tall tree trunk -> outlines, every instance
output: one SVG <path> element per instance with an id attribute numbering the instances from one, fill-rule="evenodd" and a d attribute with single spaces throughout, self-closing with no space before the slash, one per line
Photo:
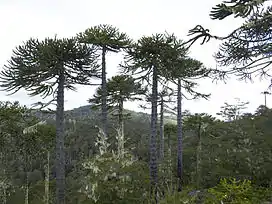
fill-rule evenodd
<path id="1" fill-rule="evenodd" d="M 6 178 L 7 178 L 6 171 L 6 157 L 7 157 L 5 154 L 5 157 L 1 151 L 0 152 L 0 159 L 3 170 L 3 177 Z M 7 202 L 7 191 L 6 193 L 7 187 L 7 185 L 4 181 L 3 192 L 3 201 L 2 199 L 3 204 L 6 204 Z M 5 150 L 4 149 L 6 148 L 3 148 L 3 151 L 6 155 L 7 154 Z"/>
<path id="2" fill-rule="evenodd" d="M 45 166 L 45 189 L 44 202 L 45 204 L 49 204 L 49 185 L 50 179 L 49 181 L 50 171 L 50 152 L 51 151 L 47 150 L 47 164 Z"/>
<path id="3" fill-rule="evenodd" d="M 57 204 L 65 204 L 65 164 L 64 143 L 64 82 L 65 84 L 64 68 L 62 67 L 59 77 L 57 95 L 57 101 L 56 122 L 56 198 Z"/>
<path id="4" fill-rule="evenodd" d="M 162 161 L 164 158 L 164 101 L 163 97 L 161 97 L 160 112 L 160 160 Z"/>
<path id="5" fill-rule="evenodd" d="M 178 190 L 179 192 L 182 191 L 182 172 L 183 168 L 182 161 L 182 100 L 181 85 L 181 81 L 182 80 L 178 79 L 178 88 L 177 105 L 177 130 L 178 148 L 178 153 L 177 151 L 178 157 L 177 167 L 178 183 Z"/>
<path id="6" fill-rule="evenodd" d="M 106 48 L 104 45 L 102 48 L 102 105 L 102 128 L 105 134 L 106 137 L 107 135 L 107 98 L 106 77 Z"/>
<path id="7" fill-rule="evenodd" d="M 29 175 L 28 174 L 30 173 L 26 172 L 26 177 L 25 192 L 25 204 L 28 204 L 29 202 Z"/>
<path id="8" fill-rule="evenodd" d="M 157 67 L 154 66 L 153 69 L 152 89 L 152 99 L 151 104 L 152 102 L 151 113 L 151 128 L 150 147 L 150 167 L 151 191 L 152 195 L 155 195 L 155 200 L 157 204 L 157 187 L 158 181 L 157 154 L 157 104 L 158 88 L 158 84 Z"/>
<path id="9" fill-rule="evenodd" d="M 121 134 L 120 137 L 121 137 L 120 140 L 120 144 L 118 144 L 119 148 L 119 152 L 122 159 L 124 156 L 124 139 L 125 141 L 124 134 L 124 127 L 123 112 L 123 101 L 121 98 L 119 102 L 118 113 L 118 119 L 120 134 Z"/>
<path id="10" fill-rule="evenodd" d="M 197 177 L 196 181 L 197 189 L 200 189 L 201 179 L 201 154 L 202 148 L 201 144 L 202 146 L 201 141 L 201 123 L 199 123 L 198 132 L 198 137 L 197 152 L 196 170 L 196 175 L 197 173 L 196 177 Z"/>
<path id="11" fill-rule="evenodd" d="M 167 166 L 168 170 L 168 174 L 170 181 L 169 188 L 168 192 L 169 190 L 169 194 L 173 192 L 174 188 L 173 184 L 173 180 L 172 165 L 172 156 L 171 141 L 171 134 L 169 131 L 167 138 L 168 156 L 167 154 L 168 159 L 167 157 L 168 162 L 167 160 L 168 165 Z"/>
<path id="12" fill-rule="evenodd" d="M 3 204 L 7 204 L 7 191 L 6 193 L 7 188 L 7 184 L 4 183 L 4 187 L 3 192 L 4 190 L 3 195 Z M 6 177 L 6 172 L 5 168 L 7 167 L 4 166 L 3 173 L 5 179 Z M 2 160 L 3 162 L 4 158 L 2 158 L 2 153 L 1 155 Z"/>
<path id="13" fill-rule="evenodd" d="M 4 188 L 3 192 L 4 190 L 3 195 L 3 204 L 6 204 L 7 202 L 7 197 L 6 188 L 4 186 Z"/>

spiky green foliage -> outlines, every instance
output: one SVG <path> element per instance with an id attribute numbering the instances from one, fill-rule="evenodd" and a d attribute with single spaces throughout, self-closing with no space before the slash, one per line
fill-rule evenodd
<path id="1" fill-rule="evenodd" d="M 143 89 L 140 83 L 135 83 L 135 80 L 131 77 L 127 75 L 119 75 L 112 77 L 107 83 L 107 94 L 108 92 L 107 100 L 108 108 L 112 108 L 118 106 L 119 103 L 129 101 L 139 100 L 143 99 L 138 95 L 142 95 L 146 92 L 145 91 L 144 87 Z M 88 99 L 89 103 L 91 103 L 95 106 L 101 106 L 102 90 L 100 86 L 96 91 L 94 98 Z"/>
<path id="2" fill-rule="evenodd" d="M 108 114 L 107 111 L 107 89 L 106 85 L 107 81 L 106 74 L 106 54 L 108 51 L 116 53 L 130 46 L 131 42 L 130 38 L 126 34 L 121 32 L 116 28 L 110 25 L 104 25 L 100 25 L 87 29 L 83 33 L 79 33 L 77 36 L 78 40 L 82 43 L 93 45 L 98 49 L 102 51 L 101 56 L 102 60 L 101 67 L 102 71 L 101 76 L 101 90 L 102 116 L 101 121 L 103 125 L 103 130 L 107 137 L 107 128 L 108 130 L 107 119 Z"/>
<path id="3" fill-rule="evenodd" d="M 133 74 L 140 77 L 144 81 L 148 81 L 152 75 L 152 69 L 155 65 L 158 70 L 157 74 L 160 79 L 163 75 L 163 71 L 162 73 L 163 68 L 166 68 L 172 64 L 172 60 L 178 58 L 176 57 L 186 53 L 186 48 L 179 43 L 176 42 L 177 40 L 173 34 L 171 35 L 165 33 L 163 34 L 156 34 L 151 36 L 143 37 L 128 50 L 125 59 L 125 65 L 122 66 L 126 72 Z"/>
<path id="4" fill-rule="evenodd" d="M 266 0 L 231 0 L 227 1 L 223 1 L 223 3 L 219 4 L 212 8 L 212 10 L 210 15 L 212 19 L 216 19 L 221 20 L 229 16 L 234 15 L 234 17 L 240 17 L 245 18 L 252 14 L 254 14 L 254 12 L 258 12 L 257 9 L 261 7 Z"/>
<path id="5" fill-rule="evenodd" d="M 172 64 L 172 59 L 174 59 L 185 51 L 183 46 L 175 43 L 175 39 L 174 35 L 162 34 L 157 34 L 147 37 L 143 37 L 129 49 L 127 51 L 126 61 L 123 67 L 125 72 L 135 75 L 142 83 L 146 83 L 152 87 L 151 100 L 151 124 L 150 147 L 150 170 L 151 184 L 152 188 L 151 193 L 155 193 L 155 200 L 157 197 L 158 172 L 157 159 L 157 147 L 156 143 L 157 131 L 157 111 L 158 89 L 158 84 L 160 80 L 164 77 L 162 71 Z"/>
<path id="6" fill-rule="evenodd" d="M 199 98 L 203 98 L 207 99 L 210 95 L 211 94 L 204 94 L 199 92 L 195 90 L 198 84 L 196 81 L 202 78 L 206 78 L 209 77 L 210 71 L 210 69 L 208 69 L 204 66 L 202 62 L 199 61 L 191 58 L 187 56 L 182 56 L 172 63 L 173 64 L 169 70 L 167 75 L 167 79 L 170 80 L 176 84 L 178 84 L 177 82 L 179 79 L 181 83 L 181 87 L 183 90 L 181 95 L 187 99 L 190 98 L 186 95 L 188 94 L 194 98 L 192 99 Z"/>
<path id="7" fill-rule="evenodd" d="M 265 77 L 269 77 L 271 73 L 270 66 L 272 64 L 271 57 L 272 50 L 271 46 L 272 32 L 272 9 L 271 2 L 267 0 L 232 0 L 230 1 L 225 1 L 212 9 L 211 18 L 214 19 L 222 20 L 229 16 L 239 17 L 244 18 L 244 23 L 232 32 L 227 37 L 220 37 L 210 34 L 208 29 L 205 29 L 199 25 L 189 31 L 189 35 L 196 35 L 187 42 L 191 45 L 199 39 L 203 39 L 202 44 L 209 41 L 212 38 L 223 40 L 219 50 L 215 56 L 219 66 L 223 68 L 216 71 L 216 79 L 224 79 L 230 74 L 234 74 L 241 79 L 248 79 L 252 80 L 252 77 L 256 76 Z M 229 69 L 222 69 L 226 67 Z"/>
<path id="8" fill-rule="evenodd" d="M 118 75 L 113 77 L 111 78 L 113 79 L 108 80 L 106 87 L 107 87 L 107 94 L 108 92 L 107 102 L 108 108 L 113 109 L 112 111 L 112 115 L 118 117 L 118 130 L 120 137 L 120 143 L 118 143 L 119 147 L 119 151 L 122 152 L 124 148 L 124 118 L 129 115 L 124 113 L 124 102 L 128 101 L 141 100 L 140 94 L 141 95 L 143 95 L 146 91 L 147 90 L 143 89 L 140 83 L 135 83 L 134 79 L 132 77 L 125 75 Z M 99 87 L 96 92 L 93 99 L 89 99 L 89 102 L 93 104 L 92 108 L 96 108 L 101 106 L 102 104 L 102 98 L 103 96 L 102 91 L 102 87 Z M 117 112 L 117 114 L 113 113 L 113 112 Z"/>
<path id="9" fill-rule="evenodd" d="M 95 46 L 101 47 L 99 48 L 105 47 L 107 51 L 115 52 L 119 52 L 122 49 L 126 48 L 130 45 L 131 41 L 128 36 L 124 33 L 119 31 L 119 29 L 111 25 L 103 24 L 95 26 L 94 26 L 77 35 L 78 40 L 83 43 L 97 45 Z"/>
<path id="10" fill-rule="evenodd" d="M 6 91 L 14 93 L 23 88 L 28 91 L 30 96 L 41 95 L 45 98 L 45 97 L 53 95 L 53 99 L 45 104 L 41 103 L 42 108 L 48 105 L 53 101 L 57 101 L 56 118 L 56 181 L 57 186 L 56 191 L 58 204 L 65 204 L 65 164 L 64 141 L 64 92 L 65 88 L 75 90 L 75 85 L 80 84 L 86 85 L 90 83 L 91 78 L 99 75 L 94 50 L 90 47 L 78 43 L 75 38 L 69 39 L 57 39 L 56 37 L 52 39 L 48 38 L 42 41 L 35 39 L 30 39 L 23 45 L 17 47 L 14 51 L 10 61 L 1 72 L 1 86 Z"/>
<path id="11" fill-rule="evenodd" d="M 78 43 L 74 38 L 70 39 L 60 39 L 56 38 L 47 38 L 42 41 L 35 39 L 31 39 L 25 42 L 24 44 L 17 47 L 13 50 L 13 55 L 1 72 L 1 86 L 4 90 L 12 94 L 23 88 L 28 91 L 30 96 L 40 95 L 46 97 L 56 92 L 55 87 L 59 81 L 58 77 L 61 69 L 64 69 L 65 84 L 65 88 L 73 90 L 76 89 L 74 85 L 79 84 L 90 84 L 91 77 L 98 76 L 96 61 L 96 56 L 94 52 L 94 49 Z"/>
<path id="12" fill-rule="evenodd" d="M 269 189 L 259 188 L 255 186 L 253 186 L 251 181 L 246 179 L 244 180 L 238 180 L 234 178 L 227 179 L 225 179 L 227 178 L 221 179 L 218 185 L 212 188 L 208 189 L 209 194 L 206 199 L 204 203 L 207 204 L 211 204 L 216 202 L 231 203 L 241 203 L 250 204 L 259 203 L 263 203 L 269 199 L 270 198 L 271 190 Z"/>

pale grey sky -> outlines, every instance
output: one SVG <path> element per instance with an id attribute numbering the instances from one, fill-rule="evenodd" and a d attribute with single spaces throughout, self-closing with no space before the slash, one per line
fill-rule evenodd
<path id="1" fill-rule="evenodd" d="M 13 48 L 31 37 L 36 37 L 40 39 L 47 37 L 52 37 L 56 34 L 61 37 L 69 37 L 83 31 L 89 27 L 100 24 L 110 24 L 117 27 L 131 37 L 136 40 L 144 35 L 149 35 L 166 31 L 170 33 L 174 33 L 182 39 L 188 39 L 186 36 L 189 29 L 199 24 L 210 29 L 212 33 L 223 36 L 227 34 L 241 23 L 239 20 L 229 19 L 222 21 L 212 21 L 209 17 L 209 13 L 212 7 L 222 1 L 220 0 L 192 0 L 188 1 L 176 0 L 85 0 L 0 0 L 0 16 L 1 20 L 0 25 L 1 29 L 0 36 L 0 70 L 6 62 L 10 58 Z M 264 102 L 264 97 L 260 93 L 268 87 L 269 81 L 260 82 L 257 78 L 254 84 L 241 82 L 232 79 L 226 84 L 222 83 L 214 84 L 209 80 L 201 81 L 200 85 L 198 90 L 207 92 L 212 94 L 210 100 L 184 101 L 183 108 L 188 109 L 192 112 L 206 112 L 213 115 L 220 110 L 220 106 L 225 102 L 233 102 L 235 97 L 239 97 L 243 101 L 250 101 L 250 103 L 248 111 L 254 111 L 258 106 Z M 202 46 L 197 43 L 192 47 L 190 56 L 202 61 L 206 66 L 215 67 L 215 61 L 212 56 L 217 49 L 219 44 L 215 41 L 212 41 L 207 44 Z M 91 97 L 94 91 L 94 87 L 79 87 L 77 92 L 66 92 L 65 99 L 65 109 L 70 109 L 84 105 L 87 105 L 87 99 Z M 5 92 L 0 92 L 0 100 L 18 100 L 22 104 L 29 105 L 40 100 L 38 97 L 30 98 L 23 90 L 18 93 L 8 97 Z M 123 58 L 120 56 L 115 56 L 111 55 L 108 59 L 107 63 L 108 77 L 114 75 L 118 70 L 117 66 Z M 134 110 L 139 110 L 135 104 L 131 103 L 127 103 L 126 108 Z M 271 106 L 271 97 L 268 96 L 268 106 Z"/>

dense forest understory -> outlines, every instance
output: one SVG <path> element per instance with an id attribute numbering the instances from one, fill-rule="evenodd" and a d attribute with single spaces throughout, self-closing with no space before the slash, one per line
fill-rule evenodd
<path id="1" fill-rule="evenodd" d="M 23 89 L 31 96 L 40 96 L 43 100 L 30 107 L 23 106 L 23 102 L 0 101 L 0 204 L 119 204 L 148 203 L 236 204 L 255 204 L 272 203 L 272 110 L 267 105 L 266 96 L 270 94 L 271 84 L 263 93 L 265 97 L 265 104 L 259 106 L 253 114 L 245 111 L 249 103 L 238 100 L 236 104 L 224 103 L 217 117 L 210 116 L 207 109 L 201 113 L 190 113 L 184 106 L 183 100 L 205 99 L 209 100 L 212 90 L 198 91 L 199 80 L 227 81 L 227 77 L 235 77 L 241 80 L 271 79 L 272 27 L 272 6 L 270 0 L 230 0 L 214 6 L 210 14 L 211 19 L 221 21 L 230 16 L 243 19 L 245 22 L 227 36 L 216 36 L 199 24 L 189 31 L 190 39 L 186 41 L 179 39 L 175 34 L 157 33 L 134 40 L 114 26 L 103 24 L 91 27 L 71 38 L 51 38 L 39 39 L 31 38 L 15 48 L 11 57 L 0 71 L 0 84 L 1 92 L 13 94 Z M 209 68 L 199 61 L 190 57 L 190 49 L 200 38 L 203 45 L 213 39 L 221 42 L 220 48 L 214 56 L 217 68 Z M 87 101 L 88 105 L 64 112 L 67 90 L 76 91 L 79 84 L 96 90 L 95 94 Z M 108 78 L 108 57 L 111 52 L 123 56 L 115 76 Z M 123 104 L 134 101 L 144 110 L 148 110 L 150 114 L 126 110 Z"/>
<path id="2" fill-rule="evenodd" d="M 208 203 L 216 203 L 220 200 L 232 203 L 262 203 L 271 199 L 272 176 L 272 141 L 271 134 L 272 110 L 260 105 L 254 114 L 246 113 L 239 115 L 240 106 L 229 104 L 222 107 L 222 112 L 228 121 L 219 120 L 207 114 L 186 114 L 183 119 L 183 181 L 184 191 L 176 193 L 177 183 L 176 164 L 177 154 L 177 126 L 174 120 L 169 119 L 164 126 L 164 158 L 159 161 L 159 192 L 161 203 L 203 202 Z M 65 112 L 65 133 L 66 199 L 67 203 L 149 203 L 149 176 L 148 163 L 150 116 L 143 113 L 130 112 L 131 116 L 126 121 L 124 126 L 126 139 L 123 157 L 117 147 L 120 140 L 117 129 L 118 124 L 114 118 L 110 120 L 109 138 L 105 139 L 99 128 L 99 122 L 95 119 L 99 113 L 91 110 L 90 105 Z M 18 203 L 25 203 L 26 195 L 30 204 L 46 203 L 46 199 L 49 199 L 49 203 L 55 203 L 55 176 L 54 160 L 55 154 L 53 146 L 55 136 L 54 115 L 50 114 L 34 113 L 16 103 L 1 102 L 0 112 L 1 124 L 1 203 L 11 204 Z M 48 123 L 36 126 L 36 131 L 23 133 L 24 129 L 39 121 L 44 121 Z"/>

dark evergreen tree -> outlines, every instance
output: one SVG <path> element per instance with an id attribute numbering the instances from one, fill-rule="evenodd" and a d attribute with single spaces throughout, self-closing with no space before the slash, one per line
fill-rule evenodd
<path id="1" fill-rule="evenodd" d="M 100 25 L 87 29 L 82 33 L 79 33 L 77 37 L 79 41 L 86 44 L 93 45 L 97 47 L 97 49 L 101 50 L 101 56 L 102 76 L 101 74 L 102 81 L 102 85 L 101 89 L 102 99 L 101 97 L 102 103 L 102 122 L 103 128 L 102 128 L 106 136 L 107 136 L 107 95 L 106 80 L 107 82 L 106 73 L 106 53 L 109 52 L 114 52 L 116 53 L 130 46 L 131 41 L 128 36 L 124 33 L 121 32 L 116 28 L 110 25 Z"/>
<path id="2" fill-rule="evenodd" d="M 143 37 L 136 42 L 133 47 L 127 51 L 126 61 L 125 64 L 126 72 L 133 74 L 140 80 L 144 83 L 148 83 L 151 87 L 152 91 L 151 96 L 151 124 L 150 147 L 150 170 L 151 188 L 151 192 L 155 197 L 157 202 L 158 167 L 157 166 L 157 120 L 158 90 L 158 83 L 161 78 L 162 80 L 162 68 L 166 68 L 172 63 L 172 59 L 179 55 L 179 54 L 185 50 L 180 46 L 176 46 L 174 37 L 172 35 L 164 34 L 157 34 L 150 37 Z"/>
<path id="3" fill-rule="evenodd" d="M 56 188 L 57 204 L 65 204 L 65 175 L 64 140 L 64 89 L 76 90 L 75 85 L 79 84 L 88 85 L 90 84 L 91 77 L 98 76 L 97 70 L 96 59 L 94 53 L 94 48 L 79 44 L 75 39 L 57 39 L 56 37 L 52 39 L 48 38 L 42 41 L 35 39 L 31 39 L 27 41 L 22 45 L 17 47 L 13 52 L 11 59 L 1 72 L 1 87 L 6 91 L 14 93 L 23 88 L 28 91 L 30 96 L 41 95 L 45 97 L 53 95 L 53 99 L 49 102 L 57 101 L 56 116 Z"/>
<path id="4" fill-rule="evenodd" d="M 135 81 L 131 76 L 123 75 L 117 75 L 108 80 L 106 87 L 108 96 L 107 97 L 107 105 L 111 112 L 115 112 L 117 109 L 118 124 L 118 128 L 121 134 L 120 136 L 122 137 L 122 141 L 124 140 L 124 118 L 126 115 L 124 112 L 124 102 L 128 101 L 141 100 L 143 100 L 142 99 L 141 95 L 145 95 L 146 89 L 142 87 L 140 83 L 135 83 Z M 89 103 L 90 103 L 95 107 L 102 106 L 102 99 L 103 95 L 102 92 L 102 87 L 99 87 L 96 92 L 93 99 L 89 99 Z M 122 142 L 122 146 L 121 148 L 124 149 L 123 144 Z"/>
<path id="5" fill-rule="evenodd" d="M 165 70 L 166 71 L 165 75 L 177 85 L 177 127 L 178 149 L 178 158 L 177 167 L 178 181 L 179 179 L 178 186 L 178 191 L 182 191 L 182 173 L 183 169 L 182 164 L 182 153 L 183 149 L 182 144 L 182 105 L 182 95 L 185 96 L 185 92 L 189 93 L 189 94 L 193 95 L 193 98 L 199 98 L 197 97 L 207 98 L 210 94 L 202 94 L 194 90 L 194 89 L 197 84 L 194 80 L 205 77 L 207 77 L 210 71 L 204 67 L 202 63 L 196 60 L 189 58 L 183 53 L 181 55 L 177 56 L 177 58 L 172 61 L 172 66 Z M 181 42 L 176 41 L 176 43 L 180 45 Z M 184 92 L 182 94 L 182 88 L 184 88 Z"/>
<path id="6" fill-rule="evenodd" d="M 165 114 L 171 114 L 176 110 L 173 110 L 173 108 L 169 106 L 169 103 L 172 103 L 176 101 L 171 97 L 174 96 L 174 92 L 170 90 L 167 84 L 164 84 L 162 90 L 158 92 L 158 108 L 160 109 L 159 114 L 159 120 L 160 118 L 159 125 L 159 131 L 160 137 L 159 142 L 159 151 L 158 158 L 163 161 L 165 149 L 164 146 L 164 132 L 165 118 Z M 149 105 L 151 101 L 151 94 L 149 93 L 147 93 L 145 99 L 146 97 L 145 102 L 146 100 L 147 104 L 140 105 L 140 108 L 145 109 L 143 110 L 150 109 L 151 109 Z"/>

